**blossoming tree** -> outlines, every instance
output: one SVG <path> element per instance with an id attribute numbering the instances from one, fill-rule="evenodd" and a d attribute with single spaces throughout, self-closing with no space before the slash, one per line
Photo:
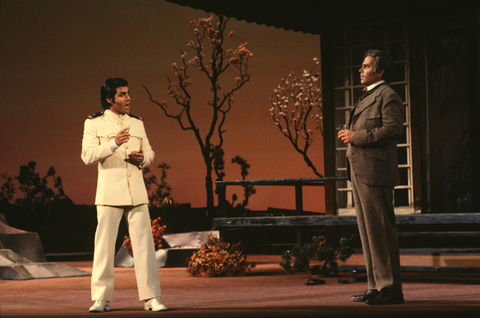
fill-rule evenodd
<path id="1" fill-rule="evenodd" d="M 181 63 L 173 63 L 172 67 L 175 72 L 175 79 L 168 78 L 169 83 L 168 92 L 178 106 L 174 108 L 167 108 L 168 101 L 158 102 L 153 99 L 149 90 L 144 86 L 150 96 L 150 100 L 159 106 L 164 112 L 167 117 L 175 119 L 183 130 L 193 132 L 199 145 L 206 169 L 206 177 L 205 182 L 207 198 L 207 211 L 213 211 L 214 205 L 214 195 L 212 173 L 215 169 L 213 163 L 218 152 L 222 147 L 224 140 L 223 135 L 225 131 L 223 127 L 228 113 L 232 108 L 234 101 L 234 93 L 240 89 L 250 78 L 248 61 L 252 57 L 252 53 L 246 48 L 247 43 L 240 40 L 240 44 L 235 48 L 225 48 L 227 39 L 237 38 L 232 30 L 225 36 L 226 25 L 229 19 L 220 15 L 217 22 L 213 22 L 213 16 L 190 21 L 190 27 L 194 30 L 195 39 L 186 44 L 189 51 L 193 53 L 193 57 L 189 59 L 186 51 L 181 51 Z M 210 97 L 207 103 L 201 102 L 193 103 L 191 91 L 192 79 L 190 75 L 191 68 L 196 69 L 203 75 L 207 82 L 210 92 Z M 205 104 L 210 110 L 201 113 L 205 116 L 201 119 L 194 117 L 191 109 L 201 107 Z M 200 122 L 205 120 L 206 114 L 210 118 L 204 134 L 200 130 Z M 224 80 L 220 82 L 220 77 L 226 73 L 234 74 L 230 82 Z M 221 175 L 216 174 L 221 180 Z"/>
<path id="2" fill-rule="evenodd" d="M 319 77 L 319 73 L 314 73 L 315 69 L 319 63 L 318 59 L 314 58 L 314 67 L 309 71 L 305 70 L 301 78 L 297 77 L 294 72 L 290 73 L 287 79 L 282 79 L 281 84 L 276 87 L 270 100 L 271 104 L 270 113 L 273 120 L 283 135 L 287 137 L 297 152 L 301 154 L 307 164 L 314 172 L 317 176 L 322 177 L 309 157 L 307 153 L 315 138 L 314 131 L 319 131 L 323 135 L 322 123 L 323 109 Z"/>

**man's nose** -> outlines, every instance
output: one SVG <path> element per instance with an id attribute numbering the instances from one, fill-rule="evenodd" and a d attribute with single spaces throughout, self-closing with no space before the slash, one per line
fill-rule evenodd
<path id="1" fill-rule="evenodd" d="M 126 95 L 125 99 L 128 100 L 130 100 L 130 98 L 129 94 L 126 94 Z"/>

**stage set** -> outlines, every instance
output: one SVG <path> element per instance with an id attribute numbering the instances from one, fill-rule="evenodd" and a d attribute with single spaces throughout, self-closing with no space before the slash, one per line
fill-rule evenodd
<path id="1" fill-rule="evenodd" d="M 480 313 L 480 195 L 480 170 L 477 162 L 480 155 L 480 132 L 473 123 L 480 121 L 479 100 L 479 5 L 477 1 L 462 0 L 404 1 L 343 0 L 335 1 L 276 1 L 276 6 L 265 6 L 262 1 L 222 1 L 166 0 L 169 2 L 268 26 L 320 35 L 323 108 L 324 178 L 217 181 L 218 207 L 214 214 L 200 220 L 192 217 L 190 206 L 173 214 L 191 222 L 188 229 L 175 229 L 175 224 L 182 223 L 161 215 L 174 235 L 165 237 L 170 246 L 157 258 L 162 290 L 162 302 L 170 310 L 159 313 L 146 312 L 138 298 L 132 259 L 122 248 L 117 256 L 115 289 L 110 311 L 99 315 L 107 317 L 145 317 L 155 315 L 170 317 L 477 317 Z M 336 126 L 346 123 L 354 102 L 363 92 L 358 78 L 359 58 L 371 45 L 391 53 L 396 66 L 397 80 L 391 84 L 405 105 L 404 134 L 398 145 L 398 156 L 401 184 L 395 188 L 395 212 L 399 232 L 403 288 L 405 305 L 371 306 L 350 301 L 350 297 L 364 292 L 367 288 L 364 260 L 357 236 L 352 242 L 355 253 L 340 268 L 340 277 L 323 277 L 325 284 L 305 284 L 314 277 L 305 272 L 287 274 L 279 265 L 283 250 L 308 242 L 313 231 L 332 239 L 356 232 L 356 226 L 351 185 L 346 176 L 345 147 L 338 143 Z M 92 251 L 65 251 L 64 246 L 93 246 L 93 233 L 95 226 L 95 206 L 70 206 L 67 211 L 62 206 L 47 211 L 50 218 L 54 214 L 59 225 L 46 221 L 41 240 L 37 233 L 20 229 L 14 217 L 21 218 L 19 213 L 10 213 L 0 220 L 0 317 L 89 317 Z M 210 231 L 226 239 L 245 243 L 248 262 L 257 264 L 252 272 L 240 277 L 207 278 L 189 276 L 184 263 Z M 226 202 L 226 187 L 247 186 L 290 186 L 295 188 L 295 210 L 250 211 L 242 215 L 230 215 Z M 323 186 L 325 195 L 325 213 L 310 213 L 303 210 L 303 189 L 307 186 Z M 53 229 L 62 229 L 62 233 L 54 233 Z"/>

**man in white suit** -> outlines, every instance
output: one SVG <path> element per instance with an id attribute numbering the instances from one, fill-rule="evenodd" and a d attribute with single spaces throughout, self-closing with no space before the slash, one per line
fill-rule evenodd
<path id="1" fill-rule="evenodd" d="M 167 309 L 160 301 L 161 292 L 148 207 L 148 197 L 143 178 L 142 168 L 151 164 L 154 158 L 154 153 L 147 138 L 142 119 L 130 114 L 130 98 L 127 80 L 119 78 L 111 78 L 106 80 L 101 89 L 101 101 L 104 111 L 88 116 L 85 122 L 81 157 L 85 164 L 98 164 L 98 177 L 96 198 L 98 226 L 96 230 L 94 256 L 91 287 L 94 304 L 90 309 L 91 312 L 104 312 L 109 310 L 114 286 L 114 266 L 115 244 L 118 233 L 118 229 L 122 216 L 126 218 L 132 245 L 139 298 L 145 302 L 145 310 L 161 311 Z"/>

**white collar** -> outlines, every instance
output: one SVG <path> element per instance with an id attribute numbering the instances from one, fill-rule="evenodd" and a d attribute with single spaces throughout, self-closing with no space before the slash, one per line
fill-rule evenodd
<path id="1" fill-rule="evenodd" d="M 384 81 L 386 80 L 381 80 L 377 82 L 366 87 L 366 91 L 369 91 L 378 86 L 386 82 Z"/>
<path id="2" fill-rule="evenodd" d="M 114 113 L 114 112 L 109 109 L 107 109 L 107 111 L 106 109 L 104 113 L 109 119 L 116 120 L 122 120 L 127 115 L 118 115 Z"/>

